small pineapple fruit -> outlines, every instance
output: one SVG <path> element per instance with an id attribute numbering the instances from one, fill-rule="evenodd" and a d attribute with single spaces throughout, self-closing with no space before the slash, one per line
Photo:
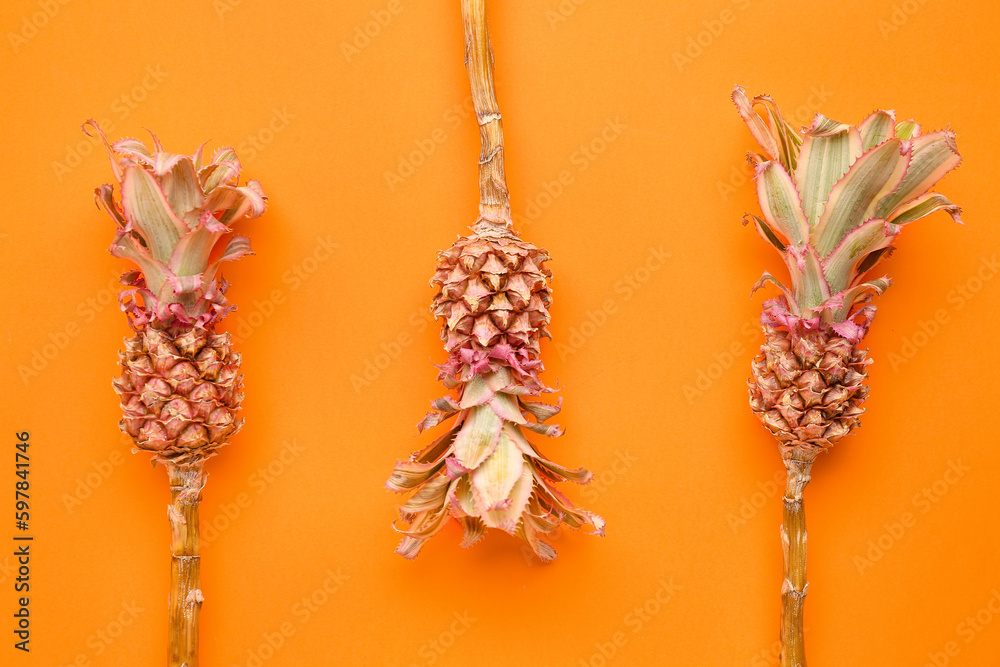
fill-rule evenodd
<path id="1" fill-rule="evenodd" d="M 162 463 L 169 475 L 172 503 L 167 510 L 172 532 L 172 584 L 169 602 L 170 624 L 169 666 L 197 667 L 198 615 L 203 597 L 200 589 L 197 510 L 204 482 L 203 465 L 243 424 L 236 416 L 243 396 L 239 354 L 232 350 L 229 333 L 215 333 L 215 324 L 232 309 L 224 297 L 228 284 L 219 276 L 220 263 L 251 254 L 248 238 L 232 235 L 231 225 L 241 218 L 260 216 L 267 200 L 257 181 L 239 182 L 240 164 L 232 149 L 219 149 L 210 162 L 203 161 L 201 148 L 192 156 L 165 153 L 154 134 L 152 151 L 135 139 L 124 139 L 111 145 L 97 124 L 89 120 L 107 148 L 120 195 L 117 201 L 112 184 L 96 188 L 96 201 L 115 221 L 118 231 L 110 249 L 113 255 L 130 260 L 139 268 L 124 275 L 120 303 L 135 333 L 120 354 L 122 373 L 113 383 L 124 413 L 119 427 L 132 438 L 137 449 L 152 453 L 153 464 Z"/>
<path id="2" fill-rule="evenodd" d="M 749 216 L 761 236 L 781 253 L 791 277 L 790 289 L 766 271 L 754 289 L 773 282 L 783 294 L 764 303 L 762 319 L 766 340 L 753 364 L 750 384 L 751 408 L 780 443 L 783 457 L 807 461 L 857 428 L 867 390 L 867 352 L 858 348 L 876 313 L 871 297 L 884 291 L 890 282 L 887 276 L 867 281 L 864 277 L 893 252 L 892 243 L 904 225 L 941 209 L 960 222 L 960 209 L 941 194 L 926 192 L 960 162 L 953 133 L 947 130 L 923 134 L 913 120 L 896 123 L 892 111 L 876 111 L 855 127 L 817 115 L 811 127 L 800 134 L 784 122 L 776 105 L 765 95 L 749 100 L 739 86 L 733 94 L 737 109 L 764 150 L 764 155 L 750 154 L 763 217 Z M 758 104 L 767 110 L 767 121 L 753 110 Z"/>

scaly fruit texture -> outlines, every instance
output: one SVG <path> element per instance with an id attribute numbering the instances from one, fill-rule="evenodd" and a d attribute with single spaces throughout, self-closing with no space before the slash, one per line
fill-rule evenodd
<path id="1" fill-rule="evenodd" d="M 891 284 L 887 276 L 867 281 L 865 276 L 893 252 L 893 241 L 905 225 L 937 211 L 946 211 L 960 223 L 960 208 L 940 194 L 927 191 L 961 161 L 951 130 L 924 133 L 913 119 L 897 123 L 893 111 L 877 110 L 854 127 L 817 114 L 811 126 L 798 132 L 784 121 L 777 106 L 767 95 L 748 99 L 742 87 L 736 87 L 732 97 L 740 114 L 763 149 L 763 154 L 749 154 L 763 217 L 749 216 L 760 235 L 782 255 L 792 280 L 790 289 L 766 271 L 753 290 L 771 282 L 778 287 L 782 295 L 763 304 L 764 345 L 753 363 L 750 384 L 750 406 L 767 429 L 778 438 L 784 458 L 809 461 L 857 427 L 867 389 L 866 352 L 857 348 L 874 318 L 873 295 L 880 294 Z"/>
<path id="2" fill-rule="evenodd" d="M 206 459 L 242 426 L 236 415 L 242 396 L 239 354 L 232 350 L 229 333 L 215 334 L 214 324 L 233 308 L 225 299 L 226 281 L 219 276 L 220 263 L 251 254 L 248 238 L 232 234 L 231 225 L 241 218 L 260 216 L 267 200 L 257 180 L 239 184 L 240 163 L 232 148 L 219 149 L 210 161 L 203 160 L 202 147 L 191 156 L 167 153 L 153 134 L 153 150 L 133 138 L 110 144 L 96 123 L 92 122 L 108 151 L 121 198 L 115 199 L 113 185 L 103 185 L 96 189 L 96 203 L 110 214 L 118 228 L 110 253 L 135 263 L 139 270 L 124 274 L 120 302 L 136 335 L 125 341 L 125 350 L 120 353 L 122 376 L 113 382 L 123 408 L 122 430 L 132 437 L 137 448 L 153 453 L 155 461 L 185 464 Z"/>
<path id="3" fill-rule="evenodd" d="M 569 470 L 544 457 L 526 437 L 525 431 L 558 438 L 562 433 L 558 426 L 545 424 L 561 407 L 530 399 L 551 391 L 540 382 L 539 338 L 548 335 L 551 271 L 544 265 L 548 254 L 506 230 L 484 225 L 480 232 L 463 238 L 439 256 L 438 267 L 431 283 L 439 288 L 432 312 L 443 320 L 442 335 L 449 358 L 440 368 L 439 379 L 450 389 L 457 389 L 458 397 L 445 396 L 432 402 L 433 409 L 417 427 L 420 431 L 453 419 L 450 429 L 428 447 L 397 464 L 386 486 L 396 492 L 417 491 L 399 510 L 408 527 L 396 552 L 409 559 L 417 556 L 423 544 L 453 516 L 465 528 L 463 546 L 472 546 L 488 528 L 499 528 L 522 539 L 541 560 L 551 561 L 557 553 L 540 537 L 552 533 L 563 523 L 575 529 L 587 523 L 603 536 L 604 519 L 577 507 L 553 485 L 566 479 L 581 484 L 589 483 L 593 474 L 583 469 Z"/>

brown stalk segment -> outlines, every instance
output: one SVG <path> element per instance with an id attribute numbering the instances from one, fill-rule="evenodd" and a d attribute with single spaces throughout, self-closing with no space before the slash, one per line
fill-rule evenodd
<path id="1" fill-rule="evenodd" d="M 803 490 L 810 480 L 811 461 L 786 459 L 786 489 L 783 500 L 784 508 L 781 535 L 784 560 L 784 577 L 782 587 L 781 633 L 781 667 L 806 667 L 803 633 L 803 619 L 804 603 L 808 585 L 806 576 L 807 554 L 807 534 L 804 509 Z"/>
<path id="2" fill-rule="evenodd" d="M 204 484 L 203 463 L 199 462 L 184 465 L 166 463 L 170 482 L 171 504 L 167 509 L 171 530 L 171 584 L 169 599 L 168 667 L 198 667 L 199 617 L 203 598 L 200 586 L 199 521 L 198 510 L 201 500 L 201 491 Z"/>
<path id="3" fill-rule="evenodd" d="M 485 223 L 489 226 L 512 229 L 512 221 L 504 169 L 502 121 L 496 97 L 493 70 L 494 62 L 485 7 L 486 0 L 461 0 L 466 47 L 466 64 L 469 75 L 472 97 L 481 134 L 480 175 L 480 213 L 478 223 Z"/>

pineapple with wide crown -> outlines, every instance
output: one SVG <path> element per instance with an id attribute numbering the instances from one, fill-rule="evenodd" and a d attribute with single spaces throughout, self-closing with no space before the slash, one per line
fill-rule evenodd
<path id="1" fill-rule="evenodd" d="M 489 527 L 503 530 L 522 539 L 541 560 L 551 561 L 557 554 L 542 538 L 564 524 L 576 529 L 586 524 L 603 536 L 604 519 L 577 507 L 553 485 L 567 480 L 586 485 L 592 478 L 590 471 L 566 469 L 543 456 L 526 436 L 526 431 L 552 437 L 563 434 L 558 426 L 545 424 L 561 407 L 533 399 L 552 390 L 541 383 L 540 338 L 548 335 L 551 271 L 546 267 L 547 253 L 522 239 L 513 231 L 504 173 L 501 119 L 496 104 L 484 0 L 463 0 L 468 68 L 482 141 L 480 164 L 480 214 L 471 234 L 440 254 L 432 284 L 439 289 L 431 310 L 443 321 L 441 334 L 449 357 L 439 368 L 439 379 L 457 394 L 432 401 L 432 410 L 417 427 L 420 431 L 454 419 L 447 432 L 426 448 L 397 464 L 386 486 L 396 492 L 415 492 L 400 508 L 401 519 L 408 524 L 396 553 L 414 559 L 426 541 L 454 517 L 464 528 L 463 547 L 475 543 Z"/>
<path id="2" fill-rule="evenodd" d="M 219 149 L 210 161 L 204 160 L 201 147 L 191 156 L 166 153 L 154 134 L 152 150 L 138 140 L 126 138 L 111 145 L 95 121 L 84 124 L 96 130 L 108 152 L 119 195 L 112 184 L 96 188 L 96 203 L 112 217 L 118 229 L 110 253 L 133 262 L 139 269 L 125 274 L 119 302 L 134 332 L 119 355 L 123 373 L 112 383 L 120 398 L 123 414 L 120 429 L 131 437 L 137 449 L 151 453 L 153 462 L 163 464 L 169 476 L 172 502 L 167 511 L 172 533 L 172 582 L 169 603 L 170 623 L 168 665 L 197 667 L 198 619 L 201 601 L 198 531 L 198 510 L 204 478 L 203 465 L 243 424 L 236 416 L 243 396 L 240 355 L 232 349 L 229 333 L 217 333 L 214 325 L 232 309 L 224 296 L 228 286 L 220 274 L 220 263 L 251 254 L 248 238 L 232 234 L 232 225 L 241 218 L 261 215 L 267 200 L 257 180 L 240 185 L 240 163 L 232 148 Z"/>
<path id="3" fill-rule="evenodd" d="M 782 294 L 764 303 L 761 318 L 765 340 L 754 362 L 749 387 L 751 409 L 778 441 L 787 472 L 781 533 L 784 556 L 780 634 L 782 667 L 804 667 L 803 606 L 806 593 L 806 535 L 803 496 L 815 457 L 860 425 L 861 405 L 867 395 L 867 352 L 858 347 L 868 331 L 876 310 L 872 300 L 890 285 L 889 277 L 867 278 L 893 251 L 892 243 L 905 225 L 937 211 L 945 211 L 960 223 L 960 208 L 940 194 L 928 190 L 961 162 L 951 130 L 924 133 L 912 119 L 896 123 L 893 111 L 877 110 L 854 127 L 817 114 L 811 126 L 799 132 L 785 122 L 776 104 L 767 95 L 748 99 L 743 88 L 736 86 L 732 97 L 739 113 L 763 149 L 763 154 L 749 153 L 763 217 L 748 215 L 760 235 L 782 255 L 791 279 L 788 287 L 766 271 L 753 290 L 772 282 Z"/>
<path id="4" fill-rule="evenodd" d="M 770 282 L 779 288 L 782 296 L 764 303 L 762 318 L 766 340 L 754 364 L 750 389 L 752 409 L 781 443 L 783 456 L 807 461 L 857 427 L 867 389 L 866 352 L 857 348 L 874 318 L 873 295 L 881 294 L 890 284 L 888 277 L 866 280 L 866 276 L 893 251 L 892 243 L 905 225 L 941 209 L 960 222 L 960 208 L 940 194 L 927 191 L 960 161 L 953 132 L 946 130 L 924 134 L 913 120 L 896 123 L 892 111 L 877 110 L 855 127 L 817 115 L 810 127 L 800 134 L 785 122 L 771 98 L 761 95 L 750 101 L 739 86 L 732 95 L 738 110 L 765 153 L 748 155 L 755 169 L 756 187 L 763 217 L 749 216 L 760 235 L 781 253 L 791 278 L 790 288 L 766 271 L 754 289 Z M 760 104 L 766 111 L 766 121 L 754 109 Z"/>

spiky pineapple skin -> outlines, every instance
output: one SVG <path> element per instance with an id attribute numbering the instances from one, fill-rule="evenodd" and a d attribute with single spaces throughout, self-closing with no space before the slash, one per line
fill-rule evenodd
<path id="1" fill-rule="evenodd" d="M 243 396 L 240 354 L 233 350 L 229 334 L 194 328 L 173 332 L 164 329 L 144 328 L 125 341 L 125 349 L 119 352 L 122 374 L 112 382 L 124 412 L 119 428 L 133 438 L 136 448 L 153 454 L 156 461 L 181 465 L 200 462 L 211 456 L 241 428 L 243 422 L 236 418 Z"/>
<path id="2" fill-rule="evenodd" d="M 864 410 L 861 406 L 868 394 L 867 351 L 858 348 L 856 344 L 828 328 L 805 332 L 790 331 L 786 328 L 764 325 L 765 340 L 752 363 L 752 376 L 748 382 L 751 408 L 763 424 L 778 440 L 784 458 L 810 462 L 822 451 L 830 447 L 860 425 L 860 417 Z"/>
<path id="3" fill-rule="evenodd" d="M 455 373 L 463 381 L 482 371 L 489 362 L 500 363 L 525 372 L 516 373 L 534 390 L 542 388 L 533 369 L 540 367 L 539 346 L 541 337 L 550 337 L 547 327 L 550 321 L 549 309 L 552 301 L 549 283 L 553 275 L 544 263 L 550 259 L 545 251 L 512 236 L 493 238 L 474 235 L 459 239 L 450 249 L 440 253 L 438 267 L 430 283 L 439 289 L 432 306 L 433 313 L 442 320 L 441 336 L 450 359 L 442 370 L 442 380 Z"/>

